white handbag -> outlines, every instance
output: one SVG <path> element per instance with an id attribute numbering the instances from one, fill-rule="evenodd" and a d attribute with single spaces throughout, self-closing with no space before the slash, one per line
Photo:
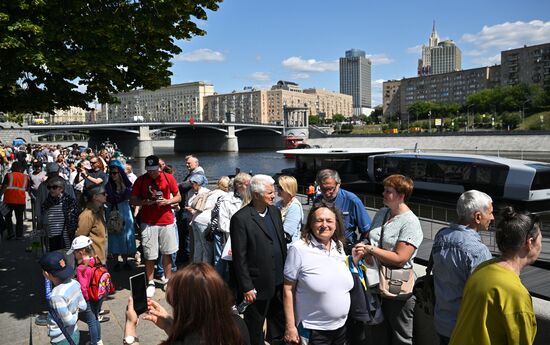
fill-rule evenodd
<path id="1" fill-rule="evenodd" d="M 222 252 L 221 259 L 228 261 L 232 261 L 231 239 L 231 237 L 229 236 L 225 244 Z"/>

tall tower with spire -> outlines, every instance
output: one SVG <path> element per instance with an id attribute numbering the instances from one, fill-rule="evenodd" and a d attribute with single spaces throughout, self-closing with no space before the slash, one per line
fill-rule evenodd
<path id="1" fill-rule="evenodd" d="M 428 75 L 432 74 L 431 73 L 431 49 L 437 46 L 439 42 L 439 37 L 436 30 L 435 23 L 435 19 L 433 22 L 432 32 L 428 41 L 428 45 L 422 45 L 422 57 L 418 61 L 418 76 Z"/>
<path id="2" fill-rule="evenodd" d="M 418 60 L 418 76 L 423 76 L 444 73 L 461 70 L 461 50 L 456 46 L 452 40 L 440 41 L 439 37 L 437 33 L 434 20 L 431 34 L 427 46 L 422 44 L 422 58 Z"/>

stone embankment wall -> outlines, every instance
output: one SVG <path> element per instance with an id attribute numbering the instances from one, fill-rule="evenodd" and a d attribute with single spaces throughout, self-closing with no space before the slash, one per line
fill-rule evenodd
<path id="1" fill-rule="evenodd" d="M 424 152 L 444 152 L 480 154 L 529 159 L 541 159 L 550 160 L 550 133 L 544 134 L 508 134 L 500 135 L 476 133 L 476 134 L 430 136 L 379 136 L 357 137 L 338 137 L 312 138 L 308 140 L 308 144 L 328 148 L 366 147 L 371 148 L 401 148 L 407 150 L 414 150 L 415 148 Z"/>
<path id="2" fill-rule="evenodd" d="M 31 140 L 31 134 L 29 130 L 23 127 L 16 123 L 6 122 L 0 124 L 0 143 L 5 144 L 11 144 L 15 138 L 22 138 L 28 142 L 32 141 Z"/>

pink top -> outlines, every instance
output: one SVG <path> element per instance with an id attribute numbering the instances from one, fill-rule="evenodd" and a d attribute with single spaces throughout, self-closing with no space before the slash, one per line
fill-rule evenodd
<path id="1" fill-rule="evenodd" d="M 88 261 L 84 261 L 77 266 L 76 272 L 76 276 L 77 280 L 80 284 L 83 296 L 86 301 L 90 300 L 89 299 L 88 292 L 89 285 L 93 274 L 93 268 L 95 264 L 95 258 L 91 257 Z"/>

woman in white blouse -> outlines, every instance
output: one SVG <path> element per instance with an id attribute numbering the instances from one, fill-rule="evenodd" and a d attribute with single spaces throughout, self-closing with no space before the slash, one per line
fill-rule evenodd
<path id="1" fill-rule="evenodd" d="M 341 217 L 333 207 L 320 206 L 311 209 L 300 239 L 292 243 L 289 247 L 284 269 L 283 302 L 286 322 L 284 340 L 289 343 L 299 343 L 307 340 L 310 345 L 323 344 L 346 345 L 346 323 L 350 305 L 350 298 L 349 291 L 354 287 L 353 278 L 346 264 L 346 256 L 343 245 L 344 240 L 344 228 Z M 358 262 L 358 255 L 353 261 Z"/>

